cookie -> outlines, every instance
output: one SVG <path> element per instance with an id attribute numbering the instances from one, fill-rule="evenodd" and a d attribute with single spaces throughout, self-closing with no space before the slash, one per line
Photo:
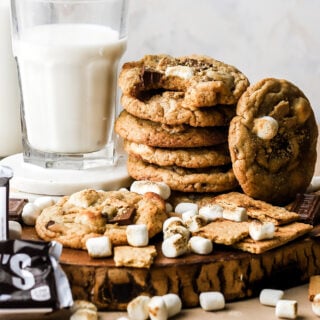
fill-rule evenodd
<path id="1" fill-rule="evenodd" d="M 283 207 L 272 205 L 263 201 L 253 199 L 247 195 L 237 192 L 231 192 L 216 196 L 212 198 L 211 203 L 220 205 L 223 207 L 226 205 L 232 205 L 245 208 L 249 217 L 253 219 L 257 219 L 263 222 L 271 222 L 276 225 L 281 225 L 290 223 L 299 220 L 299 216 L 296 212 L 289 211 Z"/>
<path id="2" fill-rule="evenodd" d="M 123 245 L 127 244 L 126 235 L 126 226 L 115 223 L 111 223 L 117 216 L 121 215 L 126 211 L 134 211 L 132 223 L 147 225 L 150 239 L 161 231 L 163 222 L 167 217 L 164 200 L 155 193 L 148 193 L 141 195 L 127 191 L 98 191 L 91 189 L 86 189 L 68 196 L 63 197 L 54 205 L 44 209 L 41 213 L 36 222 L 35 229 L 40 238 L 46 241 L 56 240 L 65 246 L 76 249 L 86 249 L 85 243 L 88 238 L 93 237 L 100 236 L 104 234 L 109 237 L 113 245 Z"/>
<path id="3" fill-rule="evenodd" d="M 186 92 L 183 101 L 183 105 L 189 107 L 200 107 L 211 106 L 219 104 L 236 104 L 239 98 L 249 85 L 249 81 L 244 74 L 232 66 L 209 57 L 198 55 L 194 55 L 175 58 L 168 55 L 146 55 L 140 61 L 128 62 L 124 64 L 120 72 L 118 83 L 124 94 L 132 95 L 139 98 L 142 92 L 151 90 L 160 89 Z"/>
<path id="4" fill-rule="evenodd" d="M 136 117 L 162 123 L 164 124 L 171 125 L 187 124 L 195 127 L 218 126 L 224 126 L 228 125 L 235 114 L 235 106 L 219 105 L 213 107 L 193 108 L 184 107 L 182 103 L 185 95 L 183 92 L 165 91 L 154 95 L 149 93 L 144 94 L 138 98 L 128 95 L 122 95 L 121 100 L 121 104 L 125 110 Z"/>
<path id="5" fill-rule="evenodd" d="M 275 204 L 287 204 L 293 199 L 297 193 L 303 193 L 307 188 L 313 176 L 316 159 L 316 148 L 318 132 L 315 116 L 308 100 L 301 90 L 291 83 L 285 80 L 266 78 L 249 87 L 241 97 L 237 105 L 237 116 L 231 121 L 229 131 L 229 146 L 234 172 L 244 192 L 251 197 Z"/>
<path id="6" fill-rule="evenodd" d="M 276 228 L 275 234 L 273 238 L 260 241 L 256 241 L 248 237 L 238 242 L 233 244 L 233 247 L 252 253 L 259 254 L 286 244 L 291 241 L 298 238 L 312 230 L 312 226 L 304 223 L 297 222 L 293 222 L 293 223 L 283 226 Z"/>
<path id="7" fill-rule="evenodd" d="M 116 121 L 115 126 L 115 132 L 122 138 L 133 142 L 150 146 L 168 148 L 189 148 L 211 146 L 224 143 L 228 140 L 228 127 L 201 127 L 197 128 L 186 125 L 169 126 L 148 120 L 141 119 L 134 116 L 125 111 L 122 111 Z"/>
<path id="8" fill-rule="evenodd" d="M 238 184 L 233 173 L 231 166 L 227 166 L 211 167 L 199 169 L 190 169 L 174 166 L 162 167 L 144 162 L 138 158 L 129 155 L 127 163 L 128 172 L 131 177 L 137 180 L 161 181 L 166 183 L 171 189 L 186 192 L 220 192 L 235 189 L 238 185 Z"/>
<path id="9" fill-rule="evenodd" d="M 146 162 L 158 165 L 159 166 L 176 166 L 190 168 L 201 168 L 213 166 L 222 166 L 231 163 L 228 147 L 228 144 L 224 144 L 211 147 L 203 148 L 170 149 L 166 148 L 160 148 L 148 146 L 144 144 L 140 144 L 126 140 L 124 142 L 124 148 L 127 153 L 135 156 Z"/>

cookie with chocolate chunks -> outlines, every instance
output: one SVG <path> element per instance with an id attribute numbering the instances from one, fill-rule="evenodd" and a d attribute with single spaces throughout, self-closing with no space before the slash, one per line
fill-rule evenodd
<path id="1" fill-rule="evenodd" d="M 119 77 L 119 85 L 124 94 L 138 97 L 145 91 L 162 89 L 160 90 L 180 91 L 184 92 L 183 105 L 190 107 L 198 107 L 213 106 L 219 104 L 235 104 L 248 86 L 249 82 L 246 76 L 235 67 L 214 59 L 210 57 L 198 55 L 193 55 L 176 58 L 168 55 L 146 55 L 141 60 L 125 63 L 122 68 Z"/>
<path id="2" fill-rule="evenodd" d="M 163 222 L 167 217 L 164 200 L 158 195 L 150 192 L 143 195 L 127 191 L 106 191 L 90 189 L 86 189 L 67 196 L 63 197 L 54 205 L 43 210 L 36 222 L 35 229 L 40 238 L 47 241 L 57 240 L 65 246 L 76 249 L 86 249 L 85 243 L 88 238 L 104 235 L 109 237 L 113 245 L 123 245 L 127 244 L 126 233 L 126 226 L 129 224 L 146 224 L 150 239 L 161 231 Z"/>
<path id="3" fill-rule="evenodd" d="M 249 87 L 241 97 L 237 105 L 237 116 L 231 121 L 229 131 L 229 147 L 235 175 L 245 193 L 254 198 L 275 204 L 286 204 L 293 200 L 296 194 L 305 192 L 313 176 L 316 160 L 316 150 L 318 131 L 314 113 L 308 99 L 298 87 L 286 80 L 267 78 Z"/>

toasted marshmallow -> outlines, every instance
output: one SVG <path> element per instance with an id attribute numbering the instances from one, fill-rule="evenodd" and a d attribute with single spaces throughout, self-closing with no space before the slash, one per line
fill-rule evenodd
<path id="1" fill-rule="evenodd" d="M 128 225 L 126 229 L 126 234 L 128 243 L 132 246 L 139 247 L 148 245 L 149 239 L 147 226 L 144 224 L 134 224 L 132 225 Z"/>
<path id="2" fill-rule="evenodd" d="M 166 229 L 163 234 L 164 239 L 166 239 L 172 236 L 173 235 L 178 234 L 182 235 L 182 237 L 188 241 L 190 237 L 190 233 L 189 229 L 183 226 L 175 225 L 177 226 L 170 226 L 167 228 Z"/>
<path id="3" fill-rule="evenodd" d="M 206 222 L 211 222 L 215 220 L 223 217 L 223 209 L 220 205 L 216 204 L 210 204 L 205 206 L 204 206 L 199 209 L 199 215 L 203 217 L 208 221 Z"/>
<path id="4" fill-rule="evenodd" d="M 22 231 L 22 227 L 20 223 L 16 221 L 8 221 L 9 229 L 9 238 L 10 240 L 21 239 Z"/>
<path id="5" fill-rule="evenodd" d="M 188 240 L 184 238 L 181 234 L 175 234 L 170 237 L 166 239 L 162 242 L 162 252 L 166 257 L 170 258 L 174 258 L 182 255 L 186 253 L 188 249 Z"/>
<path id="6" fill-rule="evenodd" d="M 296 319 L 296 318 L 298 314 L 298 305 L 297 301 L 293 300 L 288 300 L 282 299 L 284 300 L 279 300 L 276 305 L 275 311 L 275 315 L 279 318 Z"/>
<path id="7" fill-rule="evenodd" d="M 254 124 L 253 131 L 258 137 L 264 140 L 270 140 L 275 137 L 278 131 L 278 127 L 279 127 L 277 120 L 276 120 L 272 117 L 268 116 L 264 116 L 254 120 Z"/>
<path id="8" fill-rule="evenodd" d="M 162 296 L 162 297 L 165 303 L 167 309 L 168 317 L 172 317 L 176 315 L 181 312 L 182 306 L 182 302 L 180 298 L 177 294 L 171 293 L 169 293 Z"/>
<path id="9" fill-rule="evenodd" d="M 34 226 L 37 218 L 40 214 L 41 213 L 41 209 L 37 206 L 30 202 L 24 206 L 24 207 L 21 215 L 22 219 L 25 224 L 30 226 Z"/>
<path id="10" fill-rule="evenodd" d="M 133 320 L 144 320 L 148 319 L 149 315 L 149 312 L 148 305 L 151 299 L 150 297 L 142 295 L 141 295 L 134 298 L 136 299 L 131 300 L 127 306 L 127 310 L 129 318 Z"/>
<path id="11" fill-rule="evenodd" d="M 96 305 L 89 301 L 85 300 L 74 300 L 74 302 L 71 308 L 71 312 L 74 312 L 80 309 L 89 309 L 94 311 L 98 311 Z"/>
<path id="12" fill-rule="evenodd" d="M 185 222 L 189 220 L 194 216 L 195 216 L 199 214 L 194 210 L 190 210 L 183 212 L 181 216 L 183 221 Z"/>
<path id="13" fill-rule="evenodd" d="M 112 245 L 110 240 L 109 237 L 105 236 L 99 236 L 101 237 L 96 237 L 90 238 L 86 240 L 86 246 L 88 253 L 91 257 L 96 258 L 107 257 L 112 255 Z"/>
<path id="14" fill-rule="evenodd" d="M 167 200 L 170 196 L 171 192 L 170 188 L 166 183 L 162 182 L 155 182 L 147 180 L 141 180 L 139 181 L 135 181 L 131 184 L 130 189 L 131 192 L 134 192 L 139 194 L 143 194 L 148 192 L 152 192 L 157 194 L 161 196 L 164 200 Z"/>
<path id="15" fill-rule="evenodd" d="M 246 209 L 242 207 L 238 207 L 232 208 L 234 207 L 227 208 L 229 207 L 224 207 L 223 212 L 223 218 L 226 219 L 238 222 L 248 221 L 248 217 Z"/>
<path id="16" fill-rule="evenodd" d="M 188 244 L 191 251 L 192 252 L 198 254 L 204 255 L 212 253 L 213 247 L 212 241 L 206 238 L 199 236 L 194 236 L 189 239 L 189 243 Z"/>
<path id="17" fill-rule="evenodd" d="M 271 306 L 276 306 L 277 302 L 281 299 L 282 299 L 284 295 L 284 291 L 280 290 L 272 289 L 264 289 L 260 292 L 259 299 L 260 303 L 264 305 Z"/>
<path id="18" fill-rule="evenodd" d="M 199 215 L 195 215 L 185 222 L 186 225 L 190 232 L 195 232 L 199 231 L 200 228 L 207 224 L 207 221 L 203 217 Z"/>
<path id="19" fill-rule="evenodd" d="M 163 232 L 165 232 L 167 228 L 169 228 L 173 226 L 184 226 L 183 220 L 181 218 L 177 217 L 171 217 L 167 219 L 166 219 L 163 224 Z"/>
<path id="20" fill-rule="evenodd" d="M 166 202 L 165 204 L 166 212 L 167 213 L 173 212 L 173 207 L 170 203 Z"/>
<path id="21" fill-rule="evenodd" d="M 150 300 L 148 304 L 148 308 L 149 316 L 151 320 L 167 320 L 168 318 L 168 313 L 167 308 L 165 302 L 163 298 L 159 296 L 153 296 Z"/>
<path id="22" fill-rule="evenodd" d="M 192 211 L 196 213 L 198 213 L 198 205 L 194 203 L 184 202 L 182 202 L 176 205 L 174 212 L 175 210 L 175 213 L 182 214 L 187 211 Z"/>
<path id="23" fill-rule="evenodd" d="M 213 291 L 209 292 L 204 292 L 200 293 L 199 298 L 200 305 L 203 310 L 208 311 L 212 311 L 224 309 L 225 305 L 225 301 L 224 297 L 222 293 L 217 291 Z"/>
<path id="24" fill-rule="evenodd" d="M 166 68 L 165 72 L 165 76 L 175 76 L 186 80 L 191 78 L 194 74 L 193 69 L 187 66 L 170 66 Z"/>
<path id="25" fill-rule="evenodd" d="M 47 196 L 43 196 L 34 200 L 33 204 L 37 206 L 41 211 L 45 208 L 46 208 L 55 204 L 55 201 L 53 197 Z"/>
<path id="26" fill-rule="evenodd" d="M 312 309 L 313 313 L 319 317 L 320 317 L 320 293 L 319 293 L 315 295 L 312 302 Z"/>
<path id="27" fill-rule="evenodd" d="M 98 320 L 98 312 L 94 311 L 90 309 L 78 309 L 76 312 L 71 315 L 70 320 Z"/>
<path id="28" fill-rule="evenodd" d="M 275 230 L 275 226 L 272 222 L 268 222 L 262 223 L 259 221 L 251 221 L 249 225 L 249 234 L 252 239 L 256 241 L 267 239 L 272 239 L 274 236 Z"/>

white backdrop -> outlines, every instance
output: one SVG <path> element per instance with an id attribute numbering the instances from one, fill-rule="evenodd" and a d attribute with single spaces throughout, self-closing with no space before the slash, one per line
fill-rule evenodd
<path id="1" fill-rule="evenodd" d="M 195 53 L 208 55 L 224 62 L 234 65 L 247 75 L 252 84 L 265 77 L 284 78 L 296 84 L 308 97 L 320 123 L 320 0 L 129 0 L 129 29 L 128 48 L 121 62 L 139 59 L 145 54 L 166 53 L 176 56 Z"/>

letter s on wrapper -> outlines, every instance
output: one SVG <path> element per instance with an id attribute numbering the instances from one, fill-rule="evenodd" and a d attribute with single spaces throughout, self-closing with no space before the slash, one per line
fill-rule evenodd
<path id="1" fill-rule="evenodd" d="M 36 309 L 38 314 L 42 309 L 46 312 L 62 309 L 72 306 L 73 302 L 70 286 L 66 276 L 59 264 L 57 258 L 59 258 L 61 251 L 61 244 L 54 242 L 47 242 L 16 240 L 0 241 L 0 285 L 1 289 L 0 296 L 0 315 L 4 315 L 9 310 L 11 315 L 16 311 L 21 314 L 22 310 L 26 313 L 30 313 L 30 309 Z"/>

